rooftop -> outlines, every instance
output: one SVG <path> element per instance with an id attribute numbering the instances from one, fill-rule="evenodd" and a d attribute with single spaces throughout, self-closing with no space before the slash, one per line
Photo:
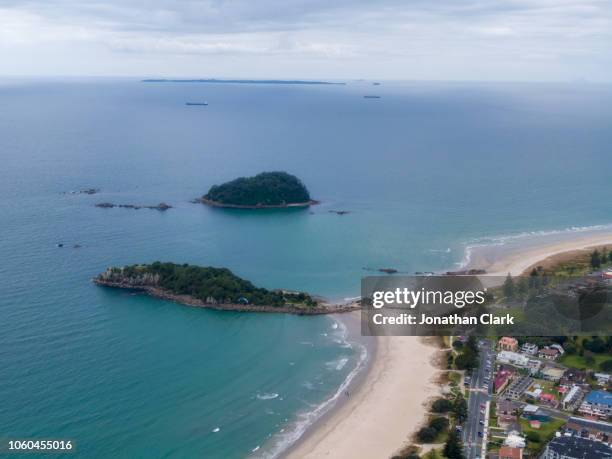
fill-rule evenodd
<path id="1" fill-rule="evenodd" d="M 564 457 L 582 459 L 612 459 L 612 449 L 607 444 L 573 436 L 562 436 L 553 438 L 547 446 L 547 450 L 550 450 Z"/>
<path id="2" fill-rule="evenodd" d="M 585 401 L 589 403 L 601 405 L 608 405 L 608 406 L 612 405 L 612 393 L 605 391 L 592 391 L 586 396 Z"/>

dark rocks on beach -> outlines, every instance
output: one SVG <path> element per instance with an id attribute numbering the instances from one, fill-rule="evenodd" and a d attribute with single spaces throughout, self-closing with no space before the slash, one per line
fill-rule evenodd
<path id="1" fill-rule="evenodd" d="M 172 206 L 168 204 L 163 202 L 155 206 L 147 205 L 120 204 L 109 203 L 105 202 L 101 203 L 95 204 L 95 207 L 104 208 L 113 208 L 118 207 L 116 208 L 136 209 L 134 210 L 143 209 L 152 209 L 161 211 L 165 211 L 172 208 Z"/>
<path id="2" fill-rule="evenodd" d="M 393 274 L 399 272 L 395 269 L 391 268 L 379 268 L 379 271 L 388 274 Z"/>

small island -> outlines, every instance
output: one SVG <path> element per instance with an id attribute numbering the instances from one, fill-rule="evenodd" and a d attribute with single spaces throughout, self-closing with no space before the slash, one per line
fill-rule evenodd
<path id="1" fill-rule="evenodd" d="M 308 191 L 302 182 L 296 176 L 283 172 L 264 172 L 252 177 L 243 177 L 218 185 L 212 186 L 206 195 L 195 201 L 209 205 L 219 207 L 250 209 L 305 207 L 319 203 L 318 201 L 312 200 Z"/>
<path id="2" fill-rule="evenodd" d="M 157 205 L 145 205 L 123 204 L 116 204 L 108 202 L 103 202 L 101 203 L 95 204 L 95 207 L 102 208 L 121 208 L 138 210 L 141 209 L 150 209 L 162 211 L 165 211 L 172 208 L 172 206 L 166 203 L 162 202 Z"/>
<path id="3" fill-rule="evenodd" d="M 190 306 L 224 310 L 250 312 L 276 312 L 309 315 L 345 312 L 357 309 L 357 305 L 333 305 L 322 303 L 306 293 L 283 290 L 271 290 L 255 287 L 252 283 L 237 276 L 227 268 L 204 267 L 186 264 L 155 262 L 151 264 L 144 264 L 119 267 L 111 267 L 93 279 L 94 284 L 102 286 L 134 290 L 162 299 Z"/>

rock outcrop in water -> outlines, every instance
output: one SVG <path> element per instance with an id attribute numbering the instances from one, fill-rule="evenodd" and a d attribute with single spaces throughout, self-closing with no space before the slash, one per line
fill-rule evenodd
<path id="1" fill-rule="evenodd" d="M 229 270 L 224 268 L 202 267 L 184 264 L 164 263 L 156 262 L 149 265 L 136 265 L 121 267 L 111 267 L 93 279 L 94 283 L 101 286 L 136 290 L 155 297 L 191 306 L 234 311 L 257 312 L 278 312 L 307 315 L 345 312 L 358 309 L 358 305 L 331 305 L 320 302 L 305 293 L 282 290 L 270 290 L 256 287 L 248 281 L 236 276 Z"/>
<path id="2" fill-rule="evenodd" d="M 162 211 L 165 211 L 172 208 L 172 206 L 163 202 L 156 205 L 144 205 L 122 204 L 117 204 L 105 202 L 101 203 L 95 204 L 95 207 L 104 208 L 117 208 L 136 209 L 134 210 L 143 209 L 150 209 Z"/>

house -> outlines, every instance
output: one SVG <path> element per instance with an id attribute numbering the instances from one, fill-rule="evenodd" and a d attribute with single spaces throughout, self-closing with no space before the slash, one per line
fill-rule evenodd
<path id="1" fill-rule="evenodd" d="M 507 446 L 517 448 L 526 448 L 526 441 L 524 437 L 520 436 L 519 432 L 515 431 L 510 431 L 504 441 L 504 446 Z"/>
<path id="2" fill-rule="evenodd" d="M 533 421 L 533 420 L 541 422 L 546 422 L 550 421 L 550 415 L 541 410 L 538 406 L 534 405 L 526 405 L 523 410 L 522 417 L 528 420 Z"/>
<path id="3" fill-rule="evenodd" d="M 610 374 L 602 373 L 595 373 L 594 376 L 597 381 L 598 385 L 602 386 L 606 386 L 610 383 L 611 379 L 611 375 Z"/>
<path id="4" fill-rule="evenodd" d="M 612 393 L 605 391 L 591 391 L 585 398 L 580 407 L 579 411 L 587 415 L 599 417 L 604 419 L 612 416 Z"/>
<path id="5" fill-rule="evenodd" d="M 514 415 L 520 407 L 520 403 L 509 400 L 503 399 L 498 399 L 496 408 L 496 412 L 499 416 L 500 414 L 505 415 Z"/>
<path id="6" fill-rule="evenodd" d="M 576 409 L 582 399 L 584 394 L 580 386 L 574 385 L 565 395 L 562 401 L 562 406 L 564 410 L 572 410 Z"/>
<path id="7" fill-rule="evenodd" d="M 556 400 L 554 395 L 549 393 L 543 393 L 542 395 L 541 393 L 540 400 L 543 402 L 550 403 L 548 404 L 553 404 Z"/>
<path id="8" fill-rule="evenodd" d="M 533 388 L 535 389 L 525 391 L 524 395 L 527 397 L 533 398 L 535 400 L 539 400 L 541 395 L 542 395 L 542 389 L 540 388 Z"/>
<path id="9" fill-rule="evenodd" d="M 517 351 L 519 347 L 517 339 L 516 339 L 512 337 L 502 337 L 498 342 L 498 349 L 508 351 L 515 352 Z"/>
<path id="10" fill-rule="evenodd" d="M 539 349 L 537 345 L 532 343 L 524 343 L 521 348 L 521 352 L 528 355 L 536 356 L 538 353 L 538 349 Z"/>
<path id="11" fill-rule="evenodd" d="M 529 377 L 521 377 L 513 382 L 507 389 L 504 394 L 505 397 L 514 400 L 518 400 L 533 383 L 533 379 Z"/>
<path id="12" fill-rule="evenodd" d="M 542 361 L 535 359 L 529 359 L 527 366 L 531 375 L 533 375 L 537 373 L 540 369 L 542 365 Z"/>
<path id="13" fill-rule="evenodd" d="M 540 349 L 538 353 L 538 357 L 541 358 L 548 360 L 555 360 L 559 357 L 560 353 L 559 353 L 558 349 L 550 347 L 547 347 Z"/>
<path id="14" fill-rule="evenodd" d="M 508 351 L 500 351 L 497 356 L 497 360 L 502 363 L 509 364 L 521 367 L 525 367 L 528 365 L 529 359 L 526 355 L 520 354 L 516 352 Z"/>
<path id="15" fill-rule="evenodd" d="M 559 354 L 559 355 L 563 355 L 565 352 L 564 348 L 559 344 L 554 343 L 556 344 L 552 344 L 549 346 L 551 349 L 555 349 L 558 350 Z"/>
<path id="16" fill-rule="evenodd" d="M 574 436 L 559 436 L 551 440 L 548 444 L 541 458 L 544 459 L 612 459 L 612 448 L 605 444 Z"/>
<path id="17" fill-rule="evenodd" d="M 571 386 L 577 384 L 583 384 L 586 382 L 587 376 L 586 372 L 572 368 L 568 368 L 563 374 L 560 380 L 560 384 L 564 386 Z"/>
<path id="18" fill-rule="evenodd" d="M 612 440 L 612 423 L 576 417 L 570 417 L 564 428 L 569 433 L 576 436 L 606 443 L 610 443 Z"/>
<path id="19" fill-rule="evenodd" d="M 498 455 L 499 459 L 523 459 L 523 449 L 509 446 L 502 446 L 499 451 Z"/>
<path id="20" fill-rule="evenodd" d="M 556 382 L 560 381 L 560 380 L 563 375 L 565 370 L 561 368 L 553 367 L 549 366 L 544 368 L 541 372 L 542 378 L 548 381 Z"/>
<path id="21" fill-rule="evenodd" d="M 501 370 L 497 372 L 497 373 L 493 382 L 494 393 L 499 393 L 504 390 L 504 388 L 508 385 L 513 374 L 511 371 L 505 370 Z"/>

